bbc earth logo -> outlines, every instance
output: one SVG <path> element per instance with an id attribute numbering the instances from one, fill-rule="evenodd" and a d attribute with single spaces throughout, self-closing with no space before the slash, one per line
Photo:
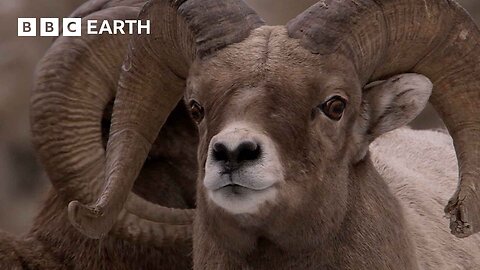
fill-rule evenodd
<path id="1" fill-rule="evenodd" d="M 34 37 L 38 36 L 49 37 L 57 37 L 61 34 L 63 36 L 101 35 L 105 34 L 112 35 L 117 35 L 150 34 L 150 21 L 132 20 L 105 20 L 101 21 L 95 20 L 87 20 L 84 25 L 81 18 L 63 18 L 61 24 L 59 18 L 18 18 L 18 37 Z"/>

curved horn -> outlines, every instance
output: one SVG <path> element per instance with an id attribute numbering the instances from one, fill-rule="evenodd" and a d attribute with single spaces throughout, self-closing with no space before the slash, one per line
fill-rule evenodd
<path id="1" fill-rule="evenodd" d="M 144 219 L 160 223 L 165 223 L 171 225 L 187 225 L 192 223 L 195 212 L 195 210 L 191 209 L 178 209 L 161 206 L 147 201 L 131 192 L 126 203 L 125 207 L 127 211 Z"/>
<path id="2" fill-rule="evenodd" d="M 452 0 L 326 0 L 318 3 L 290 22 L 287 27 L 291 37 L 301 39 L 302 45 L 315 53 L 326 55 L 341 55 L 351 60 L 362 83 L 399 73 L 412 72 L 424 74 L 435 84 L 431 102 L 443 119 L 453 139 L 459 163 L 460 177 L 458 189 L 444 210 L 450 217 L 450 226 L 452 233 L 458 237 L 466 237 L 480 230 L 480 202 L 478 196 L 480 185 L 480 80 L 478 76 L 480 69 L 480 32 L 468 14 Z"/>
<path id="3" fill-rule="evenodd" d="M 69 206 L 71 222 L 84 233 L 93 238 L 98 238 L 110 231 L 122 208 L 145 160 L 153 142 L 171 111 L 182 97 L 190 66 L 196 57 L 203 58 L 226 46 L 243 40 L 249 35 L 251 30 L 263 25 L 263 21 L 242 1 L 232 0 L 215 1 L 211 0 L 191 0 L 187 1 L 163 0 L 153 0 L 144 7 L 139 19 L 151 21 L 152 34 L 135 36 L 131 42 L 119 83 L 117 95 L 114 106 L 110 136 L 107 148 L 107 183 L 100 197 L 94 205 L 86 206 L 74 201 Z"/>
<path id="4" fill-rule="evenodd" d="M 44 57 L 37 68 L 35 88 L 32 95 L 31 106 L 31 125 L 33 141 L 40 159 L 46 170 L 53 185 L 63 199 L 67 201 L 76 200 L 86 203 L 93 203 L 101 193 L 105 178 L 105 154 L 102 138 L 101 123 L 105 108 L 114 97 L 121 67 L 127 48 L 129 37 L 122 35 L 106 36 L 108 35 L 94 36 L 85 35 L 81 37 L 58 37 Z M 192 210 L 178 210 L 174 216 L 171 209 L 153 204 L 131 193 L 126 205 L 126 210 L 144 219 L 158 222 L 174 224 L 189 224 L 193 219 Z M 87 16 L 84 21 L 89 20 L 137 19 L 140 7 L 119 6 L 106 9 Z M 138 218 L 139 224 L 132 224 L 132 220 L 127 224 L 116 223 L 117 232 L 126 231 L 126 228 L 133 226 L 140 227 L 144 224 L 151 224 Z M 159 241 L 163 241 L 162 234 L 155 237 Z M 129 235 L 117 235 L 125 238 Z"/>
<path id="5" fill-rule="evenodd" d="M 144 244 L 152 245 L 158 247 L 163 247 L 167 244 L 171 244 L 177 242 L 192 242 L 192 225 L 184 225 L 176 226 L 168 224 L 159 224 L 143 219 L 131 214 L 122 211 L 119 216 L 118 221 L 112 228 L 112 233 L 123 236 L 123 238 L 132 242 L 137 242 Z"/>
<path id="6" fill-rule="evenodd" d="M 118 35 L 114 36 L 100 36 L 86 35 L 82 37 L 58 37 L 37 67 L 35 86 L 31 99 L 31 126 L 34 145 L 53 185 L 65 200 L 75 199 L 87 202 L 94 201 L 100 192 L 104 182 L 105 153 L 103 145 L 101 127 L 102 116 L 107 105 L 114 98 L 120 66 L 126 52 L 127 36 Z M 102 19 L 111 20 L 115 19 L 136 18 L 139 12 L 139 8 L 118 7 L 107 10 L 103 10 L 84 18 L 84 27 L 86 19 Z"/>

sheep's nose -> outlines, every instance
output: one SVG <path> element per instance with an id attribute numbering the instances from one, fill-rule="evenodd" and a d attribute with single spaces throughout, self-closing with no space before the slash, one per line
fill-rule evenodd
<path id="1" fill-rule="evenodd" d="M 212 151 L 213 158 L 218 162 L 224 162 L 224 166 L 227 171 L 234 170 L 243 164 L 249 161 L 253 161 L 258 160 L 261 154 L 261 150 L 260 145 L 252 141 L 243 141 L 234 146 L 230 148 L 226 144 L 222 142 L 218 142 L 214 143 Z"/>

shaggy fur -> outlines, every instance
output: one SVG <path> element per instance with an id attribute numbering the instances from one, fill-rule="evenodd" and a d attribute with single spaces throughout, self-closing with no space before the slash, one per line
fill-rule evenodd
<path id="1" fill-rule="evenodd" d="M 448 200 L 457 183 L 458 171 L 455 154 L 451 137 L 444 131 L 416 131 L 405 128 L 385 134 L 371 144 L 371 154 L 374 165 L 400 203 L 405 217 L 408 230 L 411 238 L 414 242 L 421 269 L 477 269 L 480 264 L 480 257 L 474 254 L 480 254 L 480 235 L 475 235 L 465 239 L 460 239 L 450 234 L 448 228 L 449 220 L 443 216 L 443 207 Z"/>

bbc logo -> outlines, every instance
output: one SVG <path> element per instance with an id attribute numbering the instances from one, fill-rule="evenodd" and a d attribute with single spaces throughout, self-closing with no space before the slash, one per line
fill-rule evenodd
<path id="1" fill-rule="evenodd" d="M 82 18 L 64 18 L 60 24 L 60 18 L 18 18 L 18 37 L 33 37 L 38 36 L 55 37 L 59 36 L 61 31 L 63 36 L 82 36 Z M 111 21 L 107 20 L 100 21 L 94 20 L 86 20 L 83 26 L 86 27 L 85 34 L 90 35 L 100 35 L 104 34 L 115 35 L 119 34 L 124 35 L 128 34 L 131 35 L 135 33 L 150 35 L 150 20 L 143 21 L 139 20 L 115 20 Z M 40 33 L 36 32 L 40 29 Z"/>
<path id="2" fill-rule="evenodd" d="M 39 22 L 40 24 L 40 31 L 39 36 L 55 37 L 60 35 L 60 27 L 59 18 L 40 18 Z M 23 37 L 33 37 L 37 36 L 37 18 L 18 18 L 18 36 Z M 62 22 L 63 26 L 62 31 L 62 36 L 82 36 L 81 30 L 82 18 L 64 18 Z"/>

